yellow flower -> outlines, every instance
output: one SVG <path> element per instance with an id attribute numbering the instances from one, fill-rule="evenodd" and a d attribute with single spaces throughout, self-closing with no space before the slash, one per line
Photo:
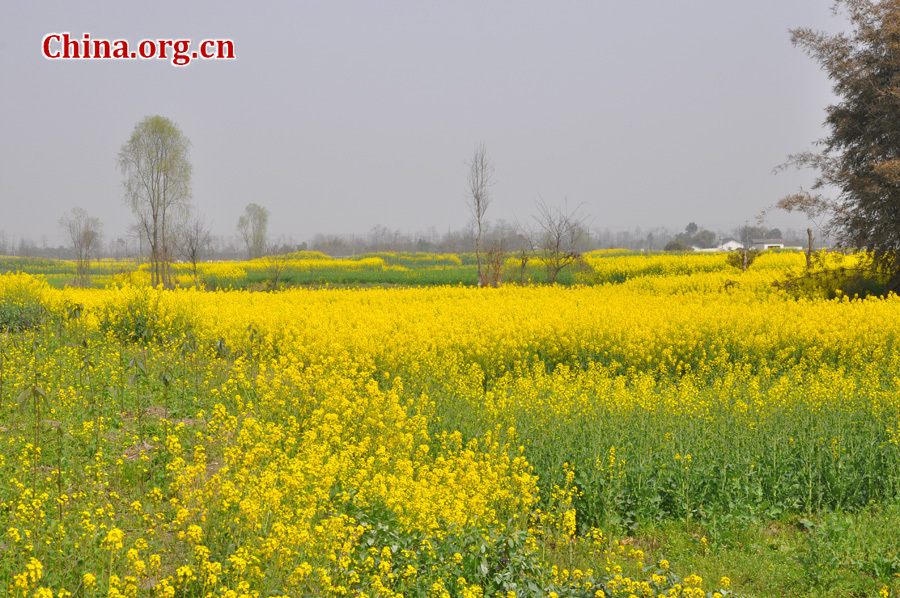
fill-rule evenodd
<path id="1" fill-rule="evenodd" d="M 202 541 L 203 534 L 203 530 L 197 524 L 193 524 L 187 527 L 186 532 L 187 536 L 192 542 L 197 543 Z"/>
<path id="2" fill-rule="evenodd" d="M 43 566 L 39 560 L 33 557 L 32 556 L 26 566 L 26 574 L 32 585 L 35 584 L 43 578 Z"/>
<path id="3" fill-rule="evenodd" d="M 123 547 L 124 533 L 121 529 L 114 527 L 108 531 L 103 541 L 103 544 L 106 549 L 111 551 L 120 549 Z"/>
<path id="4" fill-rule="evenodd" d="M 684 581 L 687 586 L 698 587 L 702 585 L 702 578 L 693 574 L 686 577 Z"/>

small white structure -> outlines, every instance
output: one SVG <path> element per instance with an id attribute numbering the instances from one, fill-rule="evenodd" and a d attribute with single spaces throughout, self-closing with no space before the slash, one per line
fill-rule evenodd
<path id="1" fill-rule="evenodd" d="M 694 251 L 699 252 L 716 252 L 725 251 L 725 252 L 743 249 L 743 246 L 740 242 L 730 239 L 724 242 L 721 242 L 718 246 L 710 248 L 705 248 L 693 247 Z"/>
<path id="2" fill-rule="evenodd" d="M 766 239 L 752 239 L 753 249 L 764 250 L 775 248 L 783 249 L 787 239 L 779 238 L 768 238 Z"/>
<path id="3" fill-rule="evenodd" d="M 718 246 L 719 251 L 732 251 L 739 250 L 744 248 L 743 244 L 733 239 L 729 239 Z"/>

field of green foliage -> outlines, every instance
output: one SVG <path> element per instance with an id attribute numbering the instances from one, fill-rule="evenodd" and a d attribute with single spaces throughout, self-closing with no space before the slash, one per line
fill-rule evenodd
<path id="1" fill-rule="evenodd" d="M 195 265 L 181 262 L 171 265 L 177 284 L 183 287 L 197 286 L 206 290 L 225 289 L 249 289 L 262 290 L 298 286 L 415 286 L 474 285 L 477 281 L 476 255 L 472 254 L 438 254 L 381 252 L 342 258 L 333 258 L 317 252 L 306 251 L 248 261 L 201 262 Z M 565 285 L 619 283 L 634 277 L 688 273 L 736 272 L 721 253 L 706 253 L 693 255 L 617 250 L 599 250 L 582 255 L 561 271 L 558 282 Z M 40 258 L 0 257 L 0 273 L 24 272 L 42 276 L 52 287 L 77 286 L 75 262 Z M 97 288 L 120 284 L 150 284 L 149 264 L 129 260 L 105 259 L 90 262 L 90 286 Z M 546 265 L 541 254 L 510 253 L 504 256 L 498 267 L 498 282 L 523 285 L 544 283 L 547 279 Z M 762 264 L 762 269 L 782 268 L 799 263 L 797 253 L 785 252 L 788 257 Z M 489 271 L 492 266 L 486 263 L 484 268 Z"/>

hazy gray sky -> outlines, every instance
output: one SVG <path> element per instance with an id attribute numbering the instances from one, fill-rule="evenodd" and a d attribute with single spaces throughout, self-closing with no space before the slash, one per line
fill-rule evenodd
<path id="1" fill-rule="evenodd" d="M 711 229 L 731 229 L 813 178 L 810 173 L 772 174 L 772 168 L 824 135 L 824 107 L 833 100 L 828 80 L 815 62 L 790 44 L 788 28 L 807 26 L 833 31 L 846 28 L 823 0 L 648 0 L 640 2 L 509 1 L 247 2 L 37 2 L 2 2 L 0 18 L 0 229 L 10 234 L 63 240 L 56 221 L 64 211 L 79 205 L 103 220 L 107 237 L 121 236 L 133 217 L 123 203 L 116 155 L 141 118 L 158 114 L 174 120 L 192 142 L 194 203 L 213 221 L 214 233 L 231 234 L 246 203 L 259 203 L 271 211 L 270 233 L 306 239 L 317 233 L 365 233 L 377 224 L 409 232 L 462 227 L 469 218 L 464 201 L 466 165 L 477 142 L 484 141 L 497 170 L 489 219 L 528 219 L 538 193 L 548 202 L 585 203 L 596 227 L 682 227 L 691 220 Z M 63 32 L 113 40 L 228 38 L 234 41 L 237 60 L 199 60 L 180 68 L 165 60 L 46 60 L 40 48 L 44 35 Z M 770 224 L 795 227 L 803 221 L 776 215 Z"/>

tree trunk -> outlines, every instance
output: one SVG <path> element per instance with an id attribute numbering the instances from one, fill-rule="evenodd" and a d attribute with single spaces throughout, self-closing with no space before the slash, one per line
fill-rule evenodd
<path id="1" fill-rule="evenodd" d="M 476 237 L 476 242 L 475 246 L 476 250 L 477 272 L 478 282 L 478 286 L 484 286 L 484 283 L 482 275 L 482 265 L 480 255 L 480 242 L 482 234 L 482 230 L 481 221 L 479 217 L 478 222 L 478 234 Z"/>
<path id="2" fill-rule="evenodd" d="M 813 250 L 813 239 L 811 227 L 807 229 L 808 237 L 808 248 L 806 254 L 806 266 L 808 271 L 812 270 L 811 269 L 811 257 Z"/>

